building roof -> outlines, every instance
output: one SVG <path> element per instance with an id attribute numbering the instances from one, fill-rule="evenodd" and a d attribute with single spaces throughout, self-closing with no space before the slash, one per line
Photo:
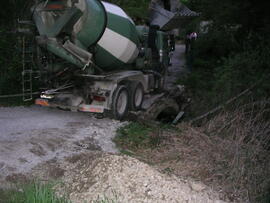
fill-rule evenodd
<path id="1" fill-rule="evenodd" d="M 175 7 L 171 8 L 171 11 L 164 9 L 159 3 L 153 2 L 149 6 L 150 14 L 149 18 L 151 26 L 152 25 L 157 25 L 161 28 L 160 29 L 165 31 L 174 29 L 178 28 L 182 26 L 195 17 L 199 16 L 199 13 L 192 11 L 186 6 L 185 5 L 180 3 Z"/>

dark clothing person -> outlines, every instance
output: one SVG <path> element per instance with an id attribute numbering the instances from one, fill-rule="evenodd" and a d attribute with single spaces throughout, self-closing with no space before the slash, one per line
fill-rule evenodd
<path id="1" fill-rule="evenodd" d="M 191 35 L 187 34 L 185 40 L 185 54 L 189 54 L 187 53 L 190 51 L 190 47 L 191 41 L 190 36 Z"/>
<path id="2" fill-rule="evenodd" d="M 193 64 L 194 58 L 194 51 L 195 41 L 197 38 L 197 33 L 195 32 L 191 32 L 193 33 L 187 34 L 185 44 L 186 42 L 186 50 L 185 50 L 187 61 L 187 66 L 190 71 L 192 71 Z"/>

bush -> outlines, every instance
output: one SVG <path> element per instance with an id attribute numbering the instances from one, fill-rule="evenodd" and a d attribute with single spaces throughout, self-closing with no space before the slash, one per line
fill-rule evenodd
<path id="1" fill-rule="evenodd" d="M 204 109 L 206 111 L 214 106 L 224 102 L 230 98 L 234 97 L 242 91 L 251 87 L 255 84 L 257 84 L 256 88 L 253 89 L 252 96 L 256 99 L 269 97 L 270 87 L 268 80 L 270 73 L 269 65 L 270 67 L 270 47 L 269 49 L 270 40 L 256 35 L 251 35 L 247 37 L 242 45 L 237 44 L 233 38 L 233 34 L 224 36 L 218 31 L 213 31 L 213 33 L 208 33 L 200 38 L 196 41 L 195 58 L 193 65 L 193 71 L 187 78 L 179 80 L 179 83 L 186 85 L 188 90 L 190 90 L 192 97 L 197 106 L 193 109 L 195 113 L 201 113 L 199 109 Z"/>
<path id="2" fill-rule="evenodd" d="M 216 81 L 213 87 L 213 92 L 220 92 L 220 97 L 221 101 L 230 97 L 257 83 L 259 83 L 255 90 L 253 94 L 257 97 L 265 97 L 269 96 L 269 83 L 267 83 L 267 78 L 265 78 L 270 72 L 269 70 L 267 70 L 270 64 L 268 60 L 263 60 L 261 53 L 263 51 L 257 50 L 248 50 L 234 55 L 224 59 L 223 64 L 215 69 L 214 76 L 214 81 Z"/>
<path id="3" fill-rule="evenodd" d="M 216 61 L 220 59 L 220 57 L 225 57 L 229 56 L 232 52 L 239 50 L 240 46 L 239 42 L 235 39 L 235 37 L 236 31 L 229 29 L 225 27 L 214 27 L 211 25 L 209 25 L 209 31 L 206 33 L 199 33 L 199 37 L 197 41 L 196 42 L 196 46 L 195 57 L 206 59 L 209 61 Z M 216 65 L 215 63 L 212 65 Z"/>

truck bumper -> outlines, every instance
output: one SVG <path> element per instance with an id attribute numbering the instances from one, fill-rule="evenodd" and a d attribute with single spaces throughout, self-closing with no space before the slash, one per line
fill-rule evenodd
<path id="1" fill-rule="evenodd" d="M 51 107 L 57 108 L 58 107 L 64 109 L 69 109 L 72 111 L 91 112 L 89 113 L 104 113 L 104 107 L 102 106 L 94 105 L 90 105 L 82 104 L 78 106 L 66 106 L 50 102 L 46 99 L 42 99 L 40 98 L 35 100 L 35 104 L 40 106 Z"/>

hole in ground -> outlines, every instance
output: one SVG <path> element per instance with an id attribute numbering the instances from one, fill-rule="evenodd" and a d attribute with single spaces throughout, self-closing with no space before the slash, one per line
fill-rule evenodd
<path id="1" fill-rule="evenodd" d="M 171 107 L 167 108 L 161 111 L 156 118 L 157 121 L 167 124 L 172 123 L 175 118 L 177 115 L 177 114 L 174 108 L 169 108 Z"/>

